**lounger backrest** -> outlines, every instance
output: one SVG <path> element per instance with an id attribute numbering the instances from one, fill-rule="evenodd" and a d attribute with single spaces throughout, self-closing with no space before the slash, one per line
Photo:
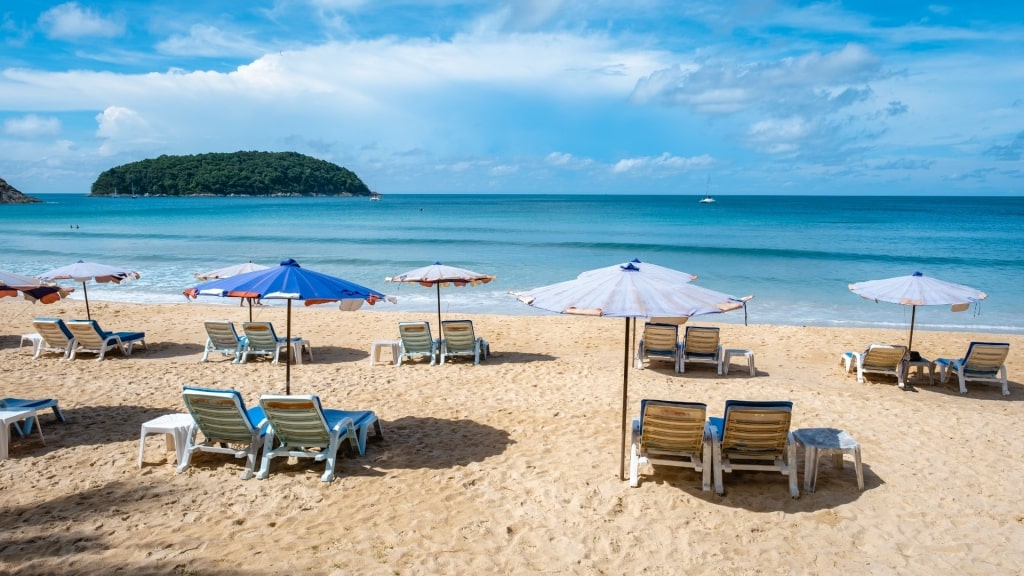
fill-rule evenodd
<path id="1" fill-rule="evenodd" d="M 251 422 L 243 400 L 238 392 L 233 390 L 208 389 L 184 387 L 183 396 L 186 406 L 203 435 L 210 441 L 234 442 L 248 444 L 252 439 L 253 432 L 260 422 Z"/>
<path id="2" fill-rule="evenodd" d="M 433 343 L 429 323 L 427 322 L 399 322 L 399 332 L 405 351 L 423 351 L 427 352 L 431 351 Z"/>
<path id="3" fill-rule="evenodd" d="M 701 453 L 703 444 L 707 409 L 706 404 L 657 400 L 643 400 L 641 404 L 641 443 L 647 450 L 659 452 Z"/>
<path id="4" fill-rule="evenodd" d="M 863 359 L 863 365 L 865 369 L 872 368 L 879 368 L 883 369 L 896 370 L 907 354 L 907 347 L 900 345 L 871 344 L 865 351 Z"/>
<path id="5" fill-rule="evenodd" d="M 456 351 L 473 351 L 476 345 L 476 338 L 471 320 L 446 320 L 442 322 L 442 330 L 446 348 L 449 353 Z"/>
<path id="6" fill-rule="evenodd" d="M 52 347 L 65 347 L 74 336 L 65 324 L 61 318 L 35 318 L 33 322 L 34 327 L 48 345 Z"/>
<path id="7" fill-rule="evenodd" d="M 265 415 L 273 429 L 275 434 L 283 443 L 307 447 L 328 447 L 330 442 L 330 434 L 319 398 L 313 395 L 264 395 L 259 399 Z"/>
<path id="8" fill-rule="evenodd" d="M 239 342 L 239 337 L 233 323 L 229 321 L 205 321 L 204 325 L 209 338 L 216 348 L 229 348 L 237 346 Z"/>
<path id="9" fill-rule="evenodd" d="M 70 320 L 67 324 L 68 328 L 78 341 L 78 344 L 87 348 L 100 348 L 104 346 L 109 338 L 109 334 L 103 331 L 95 320 Z"/>
<path id="10" fill-rule="evenodd" d="M 257 350 L 273 350 L 277 345 L 279 341 L 271 323 L 269 322 L 245 322 L 243 325 L 243 330 L 247 338 L 250 347 Z"/>
<path id="11" fill-rule="evenodd" d="M 646 323 L 644 329 L 643 339 L 644 347 L 644 351 L 649 353 L 674 354 L 678 345 L 678 326 L 672 324 Z"/>
<path id="12" fill-rule="evenodd" d="M 728 400 L 725 405 L 724 428 L 722 432 L 722 450 L 727 451 L 735 456 L 761 458 L 783 456 L 791 423 L 792 401 L 762 402 Z"/>
<path id="13" fill-rule="evenodd" d="M 716 355 L 720 341 L 719 338 L 719 329 L 716 327 L 710 327 L 688 326 L 685 331 L 684 344 L 684 349 L 687 354 L 704 355 Z"/>
<path id="14" fill-rule="evenodd" d="M 972 342 L 969 346 L 964 362 L 965 370 L 970 373 L 997 373 L 1004 363 L 1008 354 L 1009 343 Z"/>

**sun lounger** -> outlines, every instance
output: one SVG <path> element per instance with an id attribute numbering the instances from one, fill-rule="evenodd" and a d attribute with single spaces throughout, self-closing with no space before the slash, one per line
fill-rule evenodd
<path id="1" fill-rule="evenodd" d="M 900 345 L 870 344 L 863 353 L 849 352 L 844 353 L 840 360 L 844 363 L 847 374 L 856 366 L 857 372 L 857 382 L 864 383 L 864 374 L 871 373 L 883 374 L 896 377 L 899 388 L 904 388 L 907 368 L 907 347 Z"/>
<path id="2" fill-rule="evenodd" d="M 446 359 L 450 357 L 472 357 L 475 365 L 479 363 L 481 359 L 486 359 L 490 353 L 489 343 L 482 338 L 475 335 L 472 320 L 446 320 L 441 322 L 443 338 L 441 342 L 440 364 L 444 364 Z"/>
<path id="3" fill-rule="evenodd" d="M 399 322 L 400 349 L 396 364 L 400 366 L 405 359 L 429 358 L 431 366 L 436 363 L 439 344 L 437 340 L 432 338 L 429 322 Z"/>
<path id="4" fill-rule="evenodd" d="M 51 408 L 55 418 L 61 422 L 67 422 L 59 407 L 58 400 L 54 399 L 31 399 L 5 398 L 0 400 L 0 409 L 8 409 L 13 410 L 27 408 L 33 409 L 39 411 L 47 408 Z M 14 423 L 15 430 L 21 436 L 29 435 L 32 430 L 34 422 L 34 416 L 24 420 L 24 424 Z"/>
<path id="5" fill-rule="evenodd" d="M 763 402 L 727 400 L 723 418 L 713 417 L 708 420 L 712 436 L 713 468 L 715 491 L 719 494 L 724 493 L 723 473 L 738 470 L 774 471 L 789 477 L 790 494 L 794 498 L 799 498 L 798 475 L 796 456 L 796 444 L 790 431 L 792 402 L 786 401 Z"/>
<path id="6" fill-rule="evenodd" d="M 241 353 L 246 343 L 246 338 L 238 334 L 232 321 L 212 321 L 208 320 L 203 323 L 208 336 L 205 346 L 201 362 L 207 362 L 209 354 L 213 352 L 219 353 L 225 356 L 232 356 L 232 363 L 239 363 Z"/>
<path id="7" fill-rule="evenodd" d="M 632 421 L 632 443 L 630 465 L 630 487 L 639 486 L 639 466 L 646 464 L 692 468 L 702 474 L 702 491 L 711 490 L 712 454 L 710 429 L 707 425 L 706 404 L 645 399 L 641 403 L 641 414 Z"/>
<path id="8" fill-rule="evenodd" d="M 681 356 L 681 347 L 678 341 L 678 325 L 674 324 L 649 323 L 645 324 L 643 333 L 636 354 L 636 369 L 644 369 L 644 360 L 659 360 L 672 362 L 674 371 L 678 373 Z"/>
<path id="9" fill-rule="evenodd" d="M 62 359 L 69 356 L 75 344 L 75 338 L 61 318 L 43 318 L 34 318 L 33 325 L 40 337 L 35 341 L 34 358 L 38 358 L 43 352 L 56 352 L 62 354 Z"/>
<path id="10" fill-rule="evenodd" d="M 995 382 L 1001 384 L 1001 391 L 1003 395 L 1009 395 L 1007 372 L 1005 363 L 1010 343 L 971 342 L 964 357 L 958 359 L 944 358 L 939 358 L 935 361 L 940 367 L 940 381 L 947 382 L 950 372 L 957 374 L 959 381 L 960 394 L 967 394 L 966 381 L 970 380 L 974 381 Z"/>
<path id="11" fill-rule="evenodd" d="M 271 322 L 244 322 L 242 326 L 247 341 L 241 352 L 240 363 L 245 363 L 250 355 L 264 355 L 273 357 L 273 363 L 278 363 L 281 349 L 289 349 L 287 353 L 290 357 L 294 354 L 297 365 L 302 363 L 302 350 L 307 353 L 310 361 L 312 361 L 312 350 L 309 342 L 301 337 L 292 337 L 290 342 L 284 337 L 278 337 Z"/>
<path id="12" fill-rule="evenodd" d="M 685 372 L 687 363 L 703 363 L 715 365 L 716 373 L 720 375 L 722 371 L 723 352 L 720 343 L 719 327 L 686 326 L 679 365 L 679 372 Z"/>
<path id="13" fill-rule="evenodd" d="M 124 356 L 129 357 L 132 353 L 135 345 L 145 346 L 145 332 L 108 332 L 101 329 L 95 320 L 69 320 L 67 326 L 75 338 L 75 346 L 71 348 L 69 359 L 74 360 L 78 352 L 98 353 L 98 361 L 102 361 L 107 351 L 114 349 L 120 350 Z"/>
<path id="14" fill-rule="evenodd" d="M 189 432 L 182 459 L 176 471 L 181 473 L 189 467 L 192 454 L 197 451 L 228 454 L 238 458 L 246 457 L 246 466 L 240 478 L 247 479 L 253 477 L 258 452 L 262 446 L 267 423 L 261 406 L 247 409 L 240 393 L 234 390 L 201 388 L 185 386 L 183 390 L 184 402 L 195 423 Z M 200 432 L 204 439 L 200 442 L 196 442 Z"/>
<path id="15" fill-rule="evenodd" d="M 333 481 L 337 454 L 343 441 L 348 440 L 352 448 L 358 450 L 360 455 L 364 454 L 369 427 L 373 426 L 376 436 L 382 437 L 380 422 L 372 411 L 323 410 L 319 397 L 312 395 L 262 395 L 259 401 L 269 424 L 264 443 L 262 462 L 256 478 L 265 479 L 269 474 L 271 461 L 275 456 L 313 458 L 317 461 L 326 461 L 326 469 L 321 478 L 322 483 Z M 276 438 L 280 445 L 274 449 L 273 444 Z"/>

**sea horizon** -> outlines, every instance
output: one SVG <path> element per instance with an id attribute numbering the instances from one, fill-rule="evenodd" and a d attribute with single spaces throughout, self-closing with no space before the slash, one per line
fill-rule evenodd
<path id="1" fill-rule="evenodd" d="M 847 290 L 850 283 L 917 273 L 978 288 L 989 297 L 965 312 L 953 313 L 946 307 L 917 307 L 915 329 L 1024 334 L 1024 312 L 1018 304 L 1024 296 L 1024 236 L 1019 223 L 1024 212 L 1024 197 L 870 197 L 870 201 L 850 202 L 861 196 L 716 195 L 716 204 L 698 205 L 701 194 L 676 195 L 480 194 L 383 194 L 379 202 L 363 197 L 187 197 L 97 198 L 72 193 L 35 195 L 43 204 L 7 205 L 0 213 L 8 247 L 1 268 L 32 276 L 80 259 L 130 267 L 142 277 L 119 285 L 88 284 L 90 302 L 186 303 L 182 290 L 197 284 L 194 274 L 251 260 L 269 266 L 292 257 L 305 267 L 341 277 L 396 297 L 399 302 L 361 309 L 417 313 L 438 311 L 435 290 L 388 282 L 383 279 L 436 261 L 497 276 L 495 282 L 483 286 L 442 288 L 442 314 L 550 315 L 525 305 L 509 294 L 570 279 L 587 270 L 638 259 L 698 275 L 697 284 L 736 296 L 755 295 L 746 312 L 746 321 L 758 324 L 899 328 L 908 327 L 911 307 L 866 301 Z M 706 318 L 713 322 L 744 323 L 743 310 Z M 213 298 L 201 297 L 197 303 L 214 305 Z M 80 283 L 72 299 L 82 297 Z"/>

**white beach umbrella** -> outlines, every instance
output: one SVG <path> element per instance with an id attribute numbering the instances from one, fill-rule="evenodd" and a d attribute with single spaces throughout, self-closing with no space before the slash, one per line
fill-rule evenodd
<path id="1" fill-rule="evenodd" d="M 39 301 L 45 304 L 55 302 L 67 296 L 73 289 L 66 289 L 53 284 L 43 282 L 39 279 L 21 275 L 4 270 L 0 270 L 0 297 L 22 295 L 26 300 Z"/>
<path id="2" fill-rule="evenodd" d="M 950 305 L 953 311 L 966 310 L 969 305 L 987 298 L 987 294 L 976 289 L 963 285 L 947 282 L 926 276 L 916 270 L 912 275 L 850 284 L 848 289 L 863 298 L 872 300 L 911 306 L 912 311 L 907 350 L 911 350 L 912 340 L 917 306 Z"/>
<path id="3" fill-rule="evenodd" d="M 724 312 L 744 308 L 749 297 L 739 298 L 692 284 L 692 275 L 635 260 L 625 264 L 606 267 L 582 273 L 576 279 L 513 294 L 521 301 L 533 307 L 562 314 L 626 318 L 625 329 L 621 425 L 620 478 L 625 479 L 625 452 L 628 400 L 628 371 L 630 364 L 630 321 L 636 318 L 659 317 L 686 317 Z"/>
<path id="4" fill-rule="evenodd" d="M 269 268 L 270 267 L 254 263 L 251 260 L 244 263 L 228 266 L 207 272 L 194 274 L 194 278 L 203 281 L 230 277 L 241 274 Z"/>
<path id="5" fill-rule="evenodd" d="M 441 301 L 440 290 L 442 286 L 472 286 L 488 283 L 496 279 L 495 275 L 483 274 L 456 267 L 444 265 L 437 260 L 434 264 L 412 270 L 402 274 L 386 278 L 385 282 L 398 282 L 412 284 L 417 284 L 427 287 L 434 287 L 437 292 L 438 330 L 440 339 L 441 321 Z"/>
<path id="6" fill-rule="evenodd" d="M 82 283 L 84 297 L 86 306 L 87 318 L 91 320 L 86 282 L 92 280 L 99 283 L 113 283 L 118 284 L 127 279 L 136 279 L 140 277 L 139 273 L 126 268 L 79 260 L 73 263 L 36 276 L 44 280 L 71 280 Z"/>
<path id="7" fill-rule="evenodd" d="M 270 267 L 254 263 L 251 260 L 244 263 L 232 265 L 203 273 L 195 273 L 194 277 L 201 281 L 213 280 L 227 278 L 251 272 L 268 269 Z M 249 320 L 252 321 L 252 312 L 253 298 L 242 298 L 240 302 L 248 302 L 249 306 Z"/>

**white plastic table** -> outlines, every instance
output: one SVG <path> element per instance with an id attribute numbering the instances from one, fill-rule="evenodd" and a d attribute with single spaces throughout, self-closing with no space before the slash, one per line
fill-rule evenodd
<path id="1" fill-rule="evenodd" d="M 915 377 L 919 378 L 922 376 L 922 372 L 926 369 L 928 370 L 928 379 L 930 385 L 934 385 L 934 379 L 936 362 L 923 358 L 919 358 L 921 359 L 908 361 L 906 365 L 906 372 L 904 376 L 904 383 L 910 378 L 910 369 L 912 368 L 916 369 Z"/>
<path id="2" fill-rule="evenodd" d="M 162 433 L 166 435 L 165 442 L 168 449 L 173 444 L 176 457 L 176 463 L 182 462 L 185 446 L 190 428 L 195 424 L 192 416 L 188 414 L 167 414 L 146 422 L 142 424 L 138 460 L 138 468 L 142 467 L 144 449 L 146 436 L 152 434 L 158 434 Z"/>
<path id="3" fill-rule="evenodd" d="M 42 336 L 37 333 L 28 333 L 20 335 L 20 342 L 19 347 L 23 347 L 26 342 L 30 343 L 30 344 L 33 349 L 33 353 L 35 350 L 41 344 L 42 340 Z"/>
<path id="4" fill-rule="evenodd" d="M 814 492 L 815 488 L 819 460 L 821 456 L 829 455 L 833 456 L 833 467 L 842 469 L 844 453 L 852 456 L 854 460 L 856 476 L 859 490 L 864 490 L 864 484 L 860 445 L 846 431 L 833 428 L 806 428 L 793 430 L 793 437 L 797 444 L 804 447 L 805 452 L 804 489 L 808 492 Z"/>
<path id="5" fill-rule="evenodd" d="M 369 361 L 371 366 L 377 364 L 380 360 L 381 350 L 385 348 L 390 348 L 391 352 L 391 362 L 393 365 L 398 357 L 400 350 L 401 340 L 374 340 L 371 344 Z"/>
<path id="6" fill-rule="evenodd" d="M 723 375 L 728 375 L 729 367 L 732 356 L 742 356 L 746 358 L 748 364 L 750 376 L 756 376 L 754 353 L 752 350 L 742 349 L 727 349 L 724 351 L 723 366 Z"/>
<path id="7" fill-rule="evenodd" d="M 42 427 L 38 424 L 37 410 L 33 408 L 0 409 L 0 460 L 8 459 L 10 436 L 10 425 L 16 422 L 32 418 L 36 419 L 40 438 L 45 445 L 45 439 L 43 438 Z"/>

